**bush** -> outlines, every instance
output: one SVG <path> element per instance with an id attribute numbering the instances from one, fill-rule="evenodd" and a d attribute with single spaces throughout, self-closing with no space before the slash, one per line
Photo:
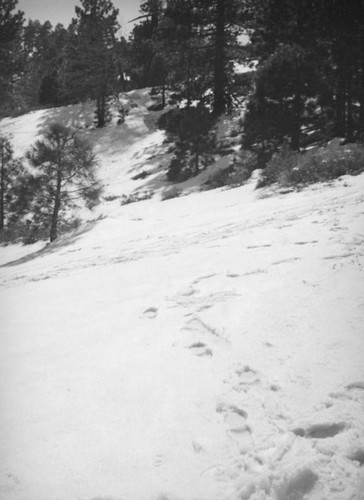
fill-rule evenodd
<path id="1" fill-rule="evenodd" d="M 209 189 L 214 189 L 222 187 L 227 185 L 227 180 L 231 172 L 231 166 L 230 168 L 224 169 L 219 169 L 215 170 L 210 173 L 206 182 L 205 181 L 205 186 Z"/>
<path id="2" fill-rule="evenodd" d="M 313 153 L 308 152 L 304 154 L 297 153 L 286 149 L 274 155 L 268 163 L 263 172 L 262 178 L 257 187 L 262 187 L 276 183 L 282 186 L 297 186 L 332 180 L 344 175 L 355 175 L 364 171 L 364 146 L 357 144 L 352 144 L 334 149 L 326 148 L 322 148 Z"/>
<path id="3" fill-rule="evenodd" d="M 144 192 L 134 193 L 130 195 L 122 195 L 121 204 L 122 206 L 125 205 L 142 201 L 147 200 L 153 197 L 153 192 L 151 191 L 146 191 Z"/>
<path id="4" fill-rule="evenodd" d="M 211 173 L 205 185 L 210 189 L 226 186 L 233 187 L 238 187 L 244 184 L 251 176 L 252 171 L 257 167 L 257 155 L 248 151 L 242 151 L 239 156 L 235 157 L 232 164 L 227 168 L 217 170 Z"/>
<path id="5" fill-rule="evenodd" d="M 162 193 L 161 198 L 163 201 L 178 197 L 181 195 L 182 191 L 178 188 L 175 186 L 172 187 L 166 190 Z"/>
<path id="6" fill-rule="evenodd" d="M 132 180 L 142 180 L 144 179 L 152 173 L 143 170 L 142 171 L 132 177 Z"/>
<path id="7" fill-rule="evenodd" d="M 30 219 L 21 219 L 23 220 L 16 219 L 9 222 L 0 236 L 0 243 L 10 243 L 21 242 L 25 245 L 32 244 L 38 241 L 49 239 L 49 226 L 35 216 Z M 59 236 L 66 234 L 80 227 L 82 220 L 76 217 L 71 217 L 67 219 L 60 219 L 59 224 Z"/>
<path id="8" fill-rule="evenodd" d="M 162 102 L 157 102 L 152 104 L 147 107 L 148 111 L 160 111 L 164 109 L 164 106 Z"/>
<path id="9" fill-rule="evenodd" d="M 104 196 L 104 201 L 109 202 L 115 201 L 116 200 L 120 198 L 120 196 L 116 195 L 106 195 L 108 196 Z"/>

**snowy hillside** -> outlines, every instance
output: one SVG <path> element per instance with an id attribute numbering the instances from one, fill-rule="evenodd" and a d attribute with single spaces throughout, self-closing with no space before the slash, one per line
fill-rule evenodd
<path id="1" fill-rule="evenodd" d="M 268 190 L 255 190 L 255 179 L 237 189 L 196 192 L 164 202 L 158 194 L 165 186 L 163 169 L 166 163 L 164 136 L 155 126 L 155 115 L 146 111 L 147 92 L 134 92 L 134 104 L 124 124 L 88 132 L 100 157 L 100 174 L 106 185 L 105 199 L 80 230 L 45 247 L 0 247 L 0 305 L 1 325 L 0 374 L 1 394 L 0 433 L 2 445 L 0 465 L 0 500 L 364 500 L 364 174 L 286 194 Z M 0 132 L 10 135 L 19 154 L 27 148 L 44 125 L 57 118 L 67 122 L 88 124 L 91 116 L 87 106 L 37 112 L 0 122 Z M 136 190 L 150 190 L 158 193 L 150 200 L 122 206 L 118 197 Z M 151 173 L 144 179 L 130 179 L 143 170 Z"/>

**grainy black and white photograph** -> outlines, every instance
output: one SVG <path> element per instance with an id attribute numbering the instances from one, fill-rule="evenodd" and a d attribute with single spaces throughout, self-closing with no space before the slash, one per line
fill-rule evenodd
<path id="1" fill-rule="evenodd" d="M 364 500 L 364 0 L 0 0 L 0 500 Z"/>

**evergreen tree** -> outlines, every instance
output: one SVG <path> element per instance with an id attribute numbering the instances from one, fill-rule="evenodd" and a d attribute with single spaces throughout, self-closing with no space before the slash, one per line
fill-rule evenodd
<path id="1" fill-rule="evenodd" d="M 107 96 L 119 89 L 122 73 L 119 62 L 120 48 L 116 35 L 120 27 L 117 20 L 118 12 L 110 0 L 81 0 L 82 7 L 75 7 L 77 18 L 73 20 L 69 30 L 69 43 L 67 51 L 67 60 L 64 70 L 64 88 L 69 89 L 75 100 L 95 99 L 97 104 L 96 115 L 98 128 L 105 125 L 107 114 Z"/>
<path id="2" fill-rule="evenodd" d="M 252 33 L 253 55 L 259 59 L 258 71 L 256 75 L 255 91 L 248 106 L 245 125 L 247 142 L 244 144 L 248 146 L 254 142 L 254 135 L 248 129 L 260 129 L 260 141 L 266 149 L 268 143 L 268 149 L 274 150 L 274 143 L 281 144 L 288 139 L 292 149 L 298 150 L 302 144 L 302 128 L 317 120 L 320 104 L 320 99 L 327 90 L 327 86 L 321 76 L 321 68 L 325 63 L 326 56 L 324 46 L 322 27 L 323 13 L 321 0 L 265 0 L 257 5 L 254 11 L 252 7 L 253 2 L 249 0 L 254 29 Z M 265 132 L 263 125 L 268 118 Z"/>
<path id="3" fill-rule="evenodd" d="M 173 109 L 169 111 L 161 116 L 158 123 L 159 127 L 164 129 L 175 144 L 174 156 L 171 161 L 167 175 L 168 180 L 173 181 L 182 181 L 194 175 L 198 175 L 201 169 L 201 162 L 205 168 L 207 164 L 214 145 L 214 135 L 212 131 L 214 123 L 211 112 L 201 104 L 196 107 L 192 106 L 179 109 Z"/>
<path id="4" fill-rule="evenodd" d="M 245 0 L 251 26 L 252 56 L 259 59 L 255 90 L 248 106 L 245 125 L 246 146 L 254 144 L 254 130 L 259 131 L 259 142 L 281 143 L 287 139 L 292 149 L 298 150 L 305 142 L 305 130 L 315 131 L 314 137 L 323 139 L 338 135 L 352 142 L 364 126 L 364 0 L 354 0 L 346 3 L 339 0 L 267 0 L 257 3 L 252 0 Z M 262 124 L 268 119 L 265 132 Z"/>
<path id="5" fill-rule="evenodd" d="M 207 26 L 206 33 L 209 39 L 213 49 L 212 53 L 213 65 L 213 79 L 212 83 L 213 93 L 213 111 L 215 116 L 218 116 L 225 112 L 231 103 L 232 95 L 234 91 L 230 82 L 233 82 L 233 62 L 239 60 L 239 48 L 238 37 L 241 33 L 244 25 L 243 21 L 244 19 L 241 1 L 233 0 L 215 0 L 211 2 L 206 0 L 198 0 L 197 2 L 203 10 L 202 17 L 204 26 Z"/>
<path id="6" fill-rule="evenodd" d="M 183 144 L 184 148 L 189 150 L 192 157 L 193 171 L 193 175 L 198 175 L 200 171 L 200 156 L 202 153 L 206 153 L 207 147 L 211 141 L 211 137 L 210 134 L 212 126 L 212 119 L 210 114 L 207 109 L 200 105 L 197 107 L 190 107 L 186 112 L 180 121 L 178 133 L 179 141 Z"/>
<path id="7" fill-rule="evenodd" d="M 13 149 L 11 144 L 9 140 L 4 136 L 0 136 L 0 232 L 3 232 L 5 225 L 5 199 L 7 192 L 7 182 L 9 175 L 8 171 L 11 165 L 13 158 Z"/>
<path id="8" fill-rule="evenodd" d="M 354 137 L 355 130 L 364 130 L 364 0 L 353 0 L 349 2 L 340 2 L 336 0 L 323 0 L 323 22 L 322 27 L 323 35 L 327 48 L 327 58 L 330 63 L 327 68 L 326 76 L 329 80 L 334 102 L 334 128 L 335 134 L 344 137 L 351 141 Z M 359 104 L 358 108 L 355 103 Z"/>
<path id="9" fill-rule="evenodd" d="M 100 187 L 96 180 L 95 171 L 96 159 L 88 142 L 82 138 L 73 130 L 57 123 L 53 123 L 43 135 L 43 139 L 38 141 L 27 154 L 28 159 L 33 167 L 37 168 L 39 172 L 38 176 L 40 189 L 35 194 L 36 205 L 44 210 L 45 214 L 49 221 L 50 233 L 50 241 L 54 241 L 58 235 L 58 228 L 61 211 L 70 206 L 76 195 L 90 201 L 96 200 L 100 192 Z"/>
<path id="10" fill-rule="evenodd" d="M 131 34 L 128 55 L 128 64 L 127 69 L 133 83 L 137 88 L 141 88 L 157 84 L 162 84 L 166 77 L 166 67 L 164 58 L 161 57 L 160 48 L 158 41 L 157 34 L 163 14 L 163 4 L 162 0 L 148 0 L 141 3 L 140 10 L 140 15 L 135 19 L 140 21 L 136 24 Z M 161 61 L 163 65 L 162 67 L 163 75 L 160 79 L 156 69 L 160 67 Z"/>
<path id="11" fill-rule="evenodd" d="M 12 97 L 13 87 L 19 71 L 19 60 L 20 40 L 24 18 L 24 14 L 20 11 L 14 12 L 18 3 L 17 0 L 0 0 L 0 100 L 1 106 L 0 113 L 3 115 L 9 112 L 13 106 Z"/>

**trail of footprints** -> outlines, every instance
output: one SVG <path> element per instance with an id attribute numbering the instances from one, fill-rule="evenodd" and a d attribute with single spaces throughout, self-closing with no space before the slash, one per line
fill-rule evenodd
<path id="1" fill-rule="evenodd" d="M 363 475 L 364 457 L 364 420 L 363 416 L 364 394 L 364 381 L 358 381 L 348 384 L 341 392 L 330 394 L 328 400 L 314 411 L 311 417 L 303 425 L 293 426 L 288 412 L 285 413 L 283 405 L 280 407 L 278 386 L 270 383 L 263 374 L 246 365 L 234 367 L 231 375 L 227 381 L 237 396 L 232 403 L 227 394 L 225 400 L 217 405 L 216 410 L 221 415 L 228 434 L 238 444 L 240 456 L 236 468 L 240 470 L 243 461 L 245 470 L 249 470 L 249 464 L 253 458 L 259 465 L 254 469 L 265 468 L 272 472 L 271 479 L 267 481 L 258 475 L 244 476 L 244 486 L 239 492 L 239 499 L 261 498 L 258 491 L 282 500 L 304 500 L 312 490 L 320 490 L 320 498 L 329 498 L 333 500 L 343 500 L 348 483 L 353 485 L 353 491 L 360 491 L 361 485 L 360 479 Z M 302 446 L 311 448 L 316 459 L 308 465 L 292 474 L 287 476 L 285 472 L 297 455 Z M 271 423 L 281 421 L 275 434 L 268 427 L 261 436 L 256 436 L 255 422 L 259 421 L 258 428 L 262 426 L 262 419 L 271 420 Z M 258 407 L 271 399 L 275 399 L 276 414 L 271 414 L 271 408 L 266 407 L 259 415 Z M 272 453 L 265 455 L 258 451 L 267 448 L 264 441 L 273 443 Z M 249 418 L 250 407 L 255 420 Z M 263 394 L 264 401 L 258 397 Z M 255 492 L 258 496 L 250 497 Z M 354 495 L 353 499 L 360 498 Z"/>

